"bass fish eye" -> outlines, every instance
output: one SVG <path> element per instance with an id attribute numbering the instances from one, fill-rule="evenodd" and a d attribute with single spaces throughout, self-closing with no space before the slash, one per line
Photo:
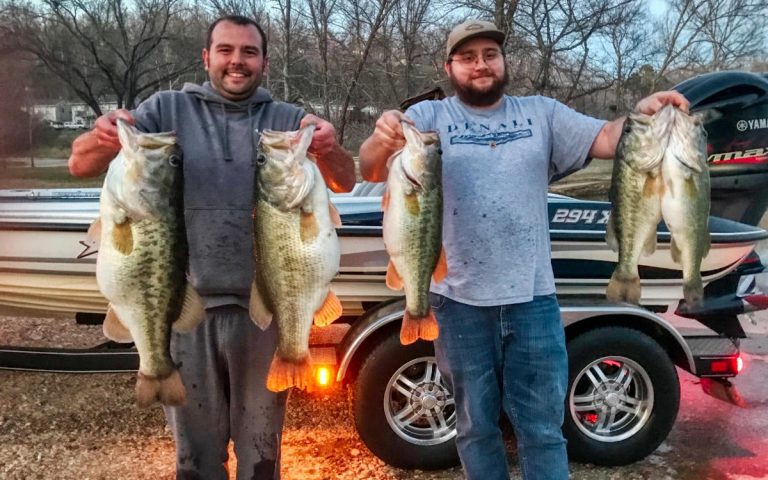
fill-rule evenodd
<path id="1" fill-rule="evenodd" d="M 261 165 L 259 166 L 266 164 L 267 158 L 266 160 L 266 156 L 262 153 L 259 153 L 256 157 L 256 161 L 257 165 Z"/>
<path id="2" fill-rule="evenodd" d="M 178 155 L 174 154 L 170 156 L 169 155 L 168 161 L 169 165 L 173 167 L 177 167 L 181 165 L 182 161 L 181 157 Z"/>

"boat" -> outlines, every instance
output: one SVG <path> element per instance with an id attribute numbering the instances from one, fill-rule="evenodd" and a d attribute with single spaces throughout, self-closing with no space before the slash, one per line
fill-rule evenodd
<path id="1" fill-rule="evenodd" d="M 0 305 L 69 312 L 105 313 L 107 303 L 100 293 L 95 279 L 96 255 L 84 255 L 86 230 L 97 216 L 100 188 L 82 189 L 37 189 L 0 191 Z M 610 213 L 610 204 L 606 202 L 582 200 L 550 193 L 548 203 L 553 267 L 558 295 L 562 297 L 602 297 L 617 260 L 617 253 L 612 251 L 605 242 L 605 226 Z M 381 228 L 381 196 L 384 184 L 358 183 L 352 193 L 331 195 L 342 217 L 342 227 L 338 229 L 341 246 L 340 270 L 331 287 L 342 302 L 347 315 L 360 315 L 365 309 L 365 304 L 403 296 L 385 286 L 385 279 L 388 257 L 383 244 Z M 702 264 L 702 274 L 705 285 L 725 276 L 746 259 L 758 241 L 768 238 L 768 232 L 758 227 L 712 216 L 710 223 L 712 247 Z M 642 304 L 659 306 L 676 304 L 682 297 L 682 273 L 680 265 L 673 263 L 669 250 L 670 235 L 662 221 L 658 229 L 658 248 L 654 254 L 641 259 Z"/>

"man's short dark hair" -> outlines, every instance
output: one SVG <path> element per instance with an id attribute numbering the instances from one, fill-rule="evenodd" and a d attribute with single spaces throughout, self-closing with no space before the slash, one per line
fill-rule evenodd
<path id="1" fill-rule="evenodd" d="M 240 15 L 227 15 L 218 18 L 208 27 L 206 43 L 206 48 L 210 49 L 212 42 L 212 37 L 213 31 L 218 24 L 224 21 L 233 23 L 242 26 L 252 25 L 256 28 L 260 35 L 262 40 L 262 53 L 263 57 L 267 57 L 267 38 L 261 26 L 253 19 Z"/>

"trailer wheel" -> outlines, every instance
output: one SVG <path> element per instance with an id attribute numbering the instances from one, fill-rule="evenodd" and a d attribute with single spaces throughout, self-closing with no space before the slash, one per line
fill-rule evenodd
<path id="1" fill-rule="evenodd" d="M 649 336 L 637 330 L 621 327 L 606 327 L 587 332 L 568 342 L 569 366 L 569 382 L 563 431 L 567 441 L 570 460 L 608 466 L 625 465 L 644 458 L 658 447 L 668 435 L 675 421 L 679 407 L 680 389 L 677 373 L 671 360 L 659 344 Z"/>
<path id="2" fill-rule="evenodd" d="M 353 408 L 356 427 L 361 438 L 373 453 L 390 465 L 401 468 L 430 470 L 448 468 L 459 464 L 459 460 L 455 445 L 456 427 L 456 417 L 454 401 L 437 368 L 432 342 L 419 341 L 409 346 L 400 345 L 399 331 L 395 331 L 374 347 L 361 366 L 353 392 Z"/>

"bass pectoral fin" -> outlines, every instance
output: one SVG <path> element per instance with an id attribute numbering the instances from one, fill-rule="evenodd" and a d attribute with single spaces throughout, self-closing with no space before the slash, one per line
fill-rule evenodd
<path id="1" fill-rule="evenodd" d="M 133 251 L 134 245 L 133 231 L 132 231 L 130 219 L 126 219 L 125 222 L 114 225 L 112 231 L 112 241 L 115 249 L 119 252 L 125 255 L 129 255 Z"/>
<path id="2" fill-rule="evenodd" d="M 404 287 L 403 281 L 391 259 L 390 260 L 387 268 L 386 279 L 386 285 L 391 289 L 397 291 L 402 290 Z"/>
<path id="3" fill-rule="evenodd" d="M 711 235 L 707 229 L 705 236 L 704 240 L 703 238 L 702 258 L 706 257 L 709 254 L 711 246 Z"/>
<path id="4" fill-rule="evenodd" d="M 187 283 L 186 290 L 181 312 L 178 318 L 171 327 L 176 331 L 182 333 L 186 333 L 192 331 L 205 318 L 205 312 L 202 300 L 194 288 Z"/>
<path id="5" fill-rule="evenodd" d="M 335 228 L 342 228 L 342 223 L 341 218 L 339 212 L 333 203 L 329 203 L 329 212 L 330 218 L 332 223 Z"/>
<path id="6" fill-rule="evenodd" d="M 267 307 L 261 294 L 257 283 L 254 279 L 252 285 L 249 303 L 249 312 L 251 320 L 262 330 L 266 330 L 268 328 L 272 321 L 273 316 L 271 311 Z"/>
<path id="7" fill-rule="evenodd" d="M 311 243 L 316 239 L 320 232 L 320 226 L 314 213 L 310 212 L 309 213 L 302 211 L 300 214 L 300 237 L 303 243 Z"/>
<path id="8" fill-rule="evenodd" d="M 103 324 L 103 332 L 106 338 L 119 343 L 132 343 L 133 339 L 132 335 L 126 326 L 121 321 L 111 305 L 110 305 L 107 311 Z"/>
<path id="9" fill-rule="evenodd" d="M 656 249 L 657 245 L 657 235 L 655 230 L 651 232 L 650 231 L 644 243 L 642 252 L 646 257 L 654 253 Z"/>
<path id="10" fill-rule="evenodd" d="M 670 242 L 670 253 L 672 258 L 675 263 L 680 264 L 682 263 L 682 253 L 680 249 L 675 240 L 675 236 L 672 236 Z"/>
<path id="11" fill-rule="evenodd" d="M 447 276 L 448 270 L 445 249 L 443 245 L 441 248 L 438 260 L 432 275 L 432 278 L 435 283 L 440 283 Z"/>
<path id="12" fill-rule="evenodd" d="M 336 295 L 330 290 L 322 306 L 315 312 L 314 319 L 314 324 L 318 326 L 323 327 L 331 324 L 342 315 L 342 306 L 340 301 Z"/>
<path id="13" fill-rule="evenodd" d="M 619 243 L 617 239 L 616 228 L 614 222 L 614 216 L 612 211 L 610 216 L 606 225 L 606 242 L 609 247 L 614 252 L 619 252 Z"/>
<path id="14" fill-rule="evenodd" d="M 388 207 L 390 199 L 390 196 L 389 189 L 385 189 L 384 193 L 382 197 L 382 206 L 381 204 L 382 211 L 386 211 Z"/>
<path id="15" fill-rule="evenodd" d="M 76 258 L 80 259 L 97 253 L 98 252 L 102 229 L 101 219 L 97 218 L 89 227 L 84 240 L 78 242 L 84 247 L 83 251 L 78 254 Z"/>

